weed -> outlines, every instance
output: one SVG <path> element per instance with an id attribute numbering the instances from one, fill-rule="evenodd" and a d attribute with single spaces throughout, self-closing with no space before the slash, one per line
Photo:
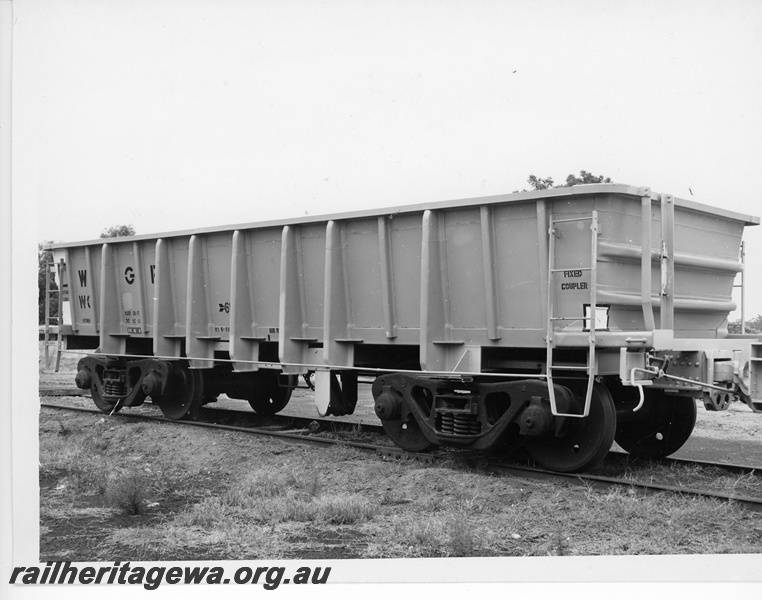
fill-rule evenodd
<path id="1" fill-rule="evenodd" d="M 73 482 L 74 489 L 79 491 L 88 492 L 94 492 L 95 494 L 102 495 L 107 491 L 111 477 L 111 469 L 103 465 L 87 465 L 76 465 L 72 468 L 71 475 Z"/>
<path id="2" fill-rule="evenodd" d="M 465 557 L 478 555 L 477 550 L 478 544 L 473 525 L 470 521 L 468 514 L 463 511 L 457 511 L 450 516 L 447 520 L 448 530 L 448 543 L 450 556 L 457 557 Z"/>
<path id="3" fill-rule="evenodd" d="M 552 555 L 559 556 L 565 556 L 567 553 L 567 544 L 560 527 L 558 527 L 555 532 L 554 540 L 555 542 L 554 552 L 552 552 Z"/>
<path id="4" fill-rule="evenodd" d="M 139 515 L 144 513 L 146 508 L 149 482 L 145 475 L 133 472 L 121 476 L 115 479 L 108 487 L 108 496 L 111 502 L 121 509 L 124 514 L 129 515 Z"/>
<path id="5" fill-rule="evenodd" d="M 313 471 L 307 478 L 306 482 L 304 484 L 304 491 L 308 496 L 313 498 L 318 497 L 322 489 L 322 483 L 317 473 Z"/>
<path id="6" fill-rule="evenodd" d="M 346 525 L 371 519 L 376 511 L 376 507 L 366 498 L 360 495 L 343 493 L 338 495 L 322 496 L 313 502 L 314 520 L 319 520 L 338 525 Z"/>
<path id="7" fill-rule="evenodd" d="M 224 495 L 225 502 L 235 506 L 247 507 L 261 499 L 270 499 L 285 495 L 290 488 L 295 488 L 301 484 L 301 479 L 295 472 L 284 472 L 272 468 L 267 470 L 257 471 L 249 474 L 242 480 L 233 485 Z"/>
<path id="8" fill-rule="evenodd" d="M 61 418 L 57 416 L 56 419 L 59 426 L 58 435 L 64 437 L 68 436 L 72 433 L 70 428 L 66 426 Z"/>

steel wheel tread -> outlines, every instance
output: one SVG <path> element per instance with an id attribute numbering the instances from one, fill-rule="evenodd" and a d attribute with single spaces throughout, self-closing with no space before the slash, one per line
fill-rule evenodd
<path id="1" fill-rule="evenodd" d="M 157 399 L 160 409 L 167 418 L 174 420 L 182 419 L 187 416 L 195 418 L 202 403 L 203 397 L 203 376 L 201 371 L 183 367 L 176 370 L 174 375 L 175 381 L 169 392 Z"/>
<path id="2" fill-rule="evenodd" d="M 524 444 L 525 449 L 535 461 L 544 467 L 558 472 L 574 472 L 595 466 L 607 455 L 613 443 L 616 430 L 616 411 L 612 397 L 605 385 L 596 383 L 593 389 L 590 412 L 587 418 L 566 417 L 566 428 L 562 437 L 540 437 L 527 439 Z M 576 398 L 577 407 L 571 407 L 570 412 L 574 410 L 582 412 L 584 399 Z"/>
<path id="3" fill-rule="evenodd" d="M 633 456 L 658 459 L 671 455 L 684 445 L 691 435 L 695 425 L 697 412 L 695 399 L 689 397 L 668 395 L 660 390 L 648 390 L 644 406 L 638 412 L 628 416 L 628 420 L 618 423 L 615 439 L 616 443 Z"/>
<path id="4" fill-rule="evenodd" d="M 409 421 L 397 420 L 382 420 L 382 426 L 387 434 L 397 446 L 408 452 L 424 452 L 436 447 L 425 436 L 415 419 L 411 417 Z"/>
<path id="5" fill-rule="evenodd" d="M 278 382 L 278 371 L 260 371 L 259 380 L 249 392 L 246 398 L 251 408 L 260 415 L 275 415 L 286 407 L 292 395 L 292 387 L 281 387 Z"/>

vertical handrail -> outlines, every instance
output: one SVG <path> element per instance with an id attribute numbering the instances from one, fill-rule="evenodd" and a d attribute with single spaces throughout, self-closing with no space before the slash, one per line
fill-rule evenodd
<path id="1" fill-rule="evenodd" d="M 50 369 L 49 345 L 50 327 L 50 300 L 51 292 L 50 277 L 54 263 L 50 262 L 46 262 L 45 267 L 45 283 L 44 306 L 44 316 L 43 320 L 44 328 L 44 350 L 45 368 Z"/>
<path id="2" fill-rule="evenodd" d="M 661 197 L 661 232 L 662 236 L 661 253 L 661 281 L 660 304 L 660 328 L 666 330 L 674 329 L 674 201 L 672 196 L 664 194 Z"/>
<path id="3" fill-rule="evenodd" d="M 47 262 L 45 270 L 44 317 L 44 353 L 45 369 L 50 369 L 51 360 L 50 353 L 50 345 L 51 323 L 54 318 L 57 322 L 56 345 L 56 356 L 55 371 L 59 373 L 62 341 L 61 329 L 62 321 L 62 307 L 61 278 L 60 265 L 54 262 Z M 51 316 L 50 312 L 51 306 L 51 300 L 54 295 L 58 295 L 57 312 L 56 316 Z M 51 273 L 57 273 L 59 276 L 51 281 Z M 57 282 L 57 289 L 53 289 L 52 284 Z"/>
<path id="4" fill-rule="evenodd" d="M 733 289 L 737 288 L 741 289 L 740 307 L 741 313 L 741 334 L 745 335 L 746 331 L 745 324 L 745 249 L 744 242 L 741 240 L 739 255 L 739 259 L 741 264 L 740 279 L 740 283 L 732 285 Z"/>
<path id="5" fill-rule="evenodd" d="M 597 210 L 592 210 L 591 233 L 591 247 L 590 280 L 591 293 L 590 296 L 590 321 L 588 343 L 588 383 L 586 393 L 583 417 L 588 417 L 590 409 L 595 376 L 595 352 L 596 330 L 597 304 L 597 258 L 598 216 Z"/>
<path id="6" fill-rule="evenodd" d="M 60 362 L 62 351 L 62 337 L 63 311 L 62 306 L 63 304 L 62 299 L 63 297 L 61 292 L 62 286 L 61 267 L 61 263 L 56 264 L 57 274 L 57 288 L 56 293 L 58 294 L 57 313 L 57 327 L 56 362 L 55 373 L 59 372 L 60 368 Z"/>
<path id="7" fill-rule="evenodd" d="M 549 223 L 548 234 L 549 239 L 548 246 L 548 275 L 547 298 L 547 323 L 546 346 L 546 375 L 548 387 L 549 399 L 551 406 L 551 410 L 553 414 L 557 413 L 556 403 L 552 373 L 554 336 L 553 321 L 554 312 L 553 309 L 555 297 L 553 281 L 554 273 L 554 264 L 555 232 L 552 216 Z"/>
<path id="8" fill-rule="evenodd" d="M 644 329 L 652 332 L 655 328 L 655 321 L 652 300 L 652 261 L 651 256 L 652 238 L 651 215 L 652 202 L 650 194 L 646 193 L 642 198 L 641 217 L 641 303 L 644 320 Z"/>

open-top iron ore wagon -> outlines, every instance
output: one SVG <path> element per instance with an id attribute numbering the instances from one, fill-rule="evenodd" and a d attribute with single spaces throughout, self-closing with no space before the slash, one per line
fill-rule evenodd
<path id="1" fill-rule="evenodd" d="M 762 412 L 762 338 L 727 334 L 734 279 L 743 266 L 738 255 L 744 226 L 759 224 L 759 219 L 630 186 L 589 185 L 344 214 L 52 245 L 64 296 L 62 333 L 67 349 L 99 348 L 79 361 L 76 381 L 104 412 L 141 404 L 149 396 L 169 418 L 181 419 L 221 393 L 248 400 L 255 412 L 274 413 L 286 406 L 298 376 L 314 372 L 316 410 L 321 416 L 351 414 L 357 401 L 357 374 L 374 374 L 375 410 L 389 436 L 402 448 L 417 452 L 436 444 L 480 449 L 522 445 L 541 465 L 567 472 L 592 466 L 606 454 L 614 440 L 630 453 L 646 456 L 670 455 L 688 439 L 695 424 L 697 398 L 710 410 L 724 410 L 732 401 L 743 401 L 755 412 Z"/>

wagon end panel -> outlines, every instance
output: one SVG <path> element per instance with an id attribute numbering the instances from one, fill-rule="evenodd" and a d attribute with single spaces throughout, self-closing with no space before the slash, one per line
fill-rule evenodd
<path id="1" fill-rule="evenodd" d="M 98 346 L 99 324 L 98 306 L 100 299 L 100 247 L 82 246 L 84 247 L 61 248 L 54 251 L 54 260 L 58 267 L 56 277 L 61 294 L 63 327 L 62 332 L 66 339 L 68 348 L 94 348 Z"/>
<path id="2" fill-rule="evenodd" d="M 600 230 L 598 245 L 598 305 L 606 307 L 610 331 L 650 331 L 661 328 L 673 329 L 677 337 L 722 338 L 728 314 L 736 308 L 731 296 L 736 274 L 742 269 L 739 253 L 744 222 L 709 212 L 675 206 L 672 197 L 647 197 L 644 203 L 630 196 L 612 194 L 597 198 L 595 207 L 599 214 Z"/>

